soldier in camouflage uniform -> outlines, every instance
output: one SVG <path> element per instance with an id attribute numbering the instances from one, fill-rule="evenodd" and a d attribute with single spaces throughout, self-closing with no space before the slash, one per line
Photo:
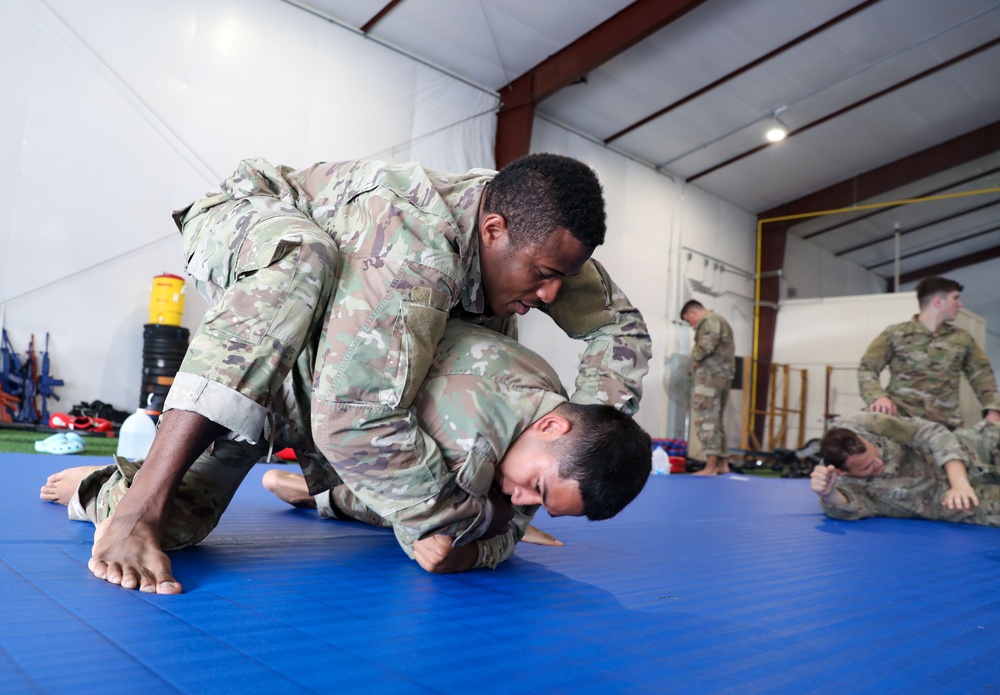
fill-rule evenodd
<path id="1" fill-rule="evenodd" d="M 361 500 L 395 525 L 409 526 L 438 495 L 437 480 L 448 473 L 441 451 L 415 422 L 409 408 L 429 367 L 449 314 L 512 330 L 512 318 L 538 306 L 571 336 L 586 341 L 573 402 L 609 404 L 630 414 L 637 409 L 651 344 L 642 317 L 591 255 L 606 231 L 603 195 L 594 171 L 570 158 L 545 154 L 525 157 L 497 172 L 477 170 L 458 176 L 407 165 L 365 161 L 322 163 L 297 171 L 258 160 L 245 160 L 222 188 L 174 215 L 183 233 L 188 272 L 212 305 L 195 335 L 167 399 L 157 435 L 144 466 L 116 512 L 96 536 L 90 568 L 94 575 L 125 587 L 176 594 L 180 589 L 159 546 L 168 505 L 182 476 L 200 454 L 220 438 L 260 442 L 266 418 L 281 404 L 302 411 L 280 426 L 299 430 L 282 433 L 304 451 L 319 451 Z M 451 500 L 439 531 L 458 542 L 490 531 L 498 501 L 469 495 Z M 325 490 L 323 476 L 306 468 L 311 491 Z"/>
<path id="2" fill-rule="evenodd" d="M 706 308 L 697 300 L 689 300 L 681 310 L 681 316 L 695 331 L 694 346 L 692 350 L 692 429 L 702 445 L 706 458 L 706 466 L 693 475 L 715 475 L 729 473 L 727 438 L 724 425 L 726 404 L 735 372 L 735 349 L 732 329 L 722 317 Z"/>
<path id="3" fill-rule="evenodd" d="M 359 500 L 318 451 L 305 460 L 326 472 L 328 490 L 315 497 L 321 515 L 332 518 L 350 518 L 393 529 L 403 550 L 429 571 L 452 571 L 495 566 L 509 557 L 542 502 L 551 514 L 586 515 L 593 520 L 612 517 L 641 491 L 652 467 L 650 438 L 632 418 L 609 406 L 569 404 L 556 374 L 541 357 L 525 347 L 486 328 L 451 319 L 412 408 L 416 420 L 438 446 L 447 464 L 447 473 L 437 481 L 441 489 L 434 506 L 425 506 L 407 526 L 392 523 Z M 173 501 L 162 543 L 164 550 L 195 545 L 215 527 L 241 481 L 258 457 L 240 451 L 244 448 L 260 455 L 259 446 L 222 439 L 214 452 L 203 454 L 185 475 Z M 449 505 L 467 494 L 486 498 L 491 490 L 511 497 L 514 515 L 500 534 L 485 540 L 472 536 L 459 555 L 444 550 L 448 562 L 436 564 L 420 556 L 419 538 L 435 533 L 443 519 L 450 519 Z M 99 523 L 111 516 L 143 463 L 117 457 L 115 465 L 91 469 L 68 503 L 70 518 Z M 60 501 L 52 494 L 43 498 Z"/>
<path id="4" fill-rule="evenodd" d="M 951 325 L 963 305 L 959 297 L 963 285 L 949 279 L 932 276 L 921 279 L 916 288 L 920 312 L 909 321 L 889 326 L 871 344 L 862 358 L 858 370 L 858 379 L 862 397 L 872 412 L 924 418 L 953 429 L 962 426 L 959 399 L 960 374 L 965 374 L 984 410 L 984 416 L 994 422 L 1000 422 L 1000 400 L 993 371 L 985 354 L 969 333 Z M 890 380 L 886 389 L 881 387 L 879 375 L 887 365 L 890 371 Z"/>
<path id="5" fill-rule="evenodd" d="M 927 519 L 1000 526 L 1000 425 L 984 420 L 973 427 L 951 431 L 939 424 L 918 418 L 895 417 L 876 413 L 864 413 L 843 418 L 822 438 L 821 451 L 825 465 L 816 466 L 811 477 L 811 488 L 819 495 L 824 512 L 835 519 L 853 520 L 876 516 Z"/>

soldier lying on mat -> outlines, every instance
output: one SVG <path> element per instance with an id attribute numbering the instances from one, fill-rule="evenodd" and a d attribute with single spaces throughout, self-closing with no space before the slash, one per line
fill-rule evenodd
<path id="1" fill-rule="evenodd" d="M 1000 425 L 984 420 L 974 427 L 950 431 L 942 425 L 918 418 L 906 418 L 865 412 L 844 418 L 821 440 L 821 455 L 826 465 L 817 465 L 811 476 L 811 489 L 819 495 L 824 513 L 836 519 L 853 520 L 876 516 L 941 520 L 995 526 L 1000 526 Z"/>
<path id="2" fill-rule="evenodd" d="M 401 548 L 427 571 L 443 573 L 495 566 L 509 557 L 541 504 L 552 515 L 586 516 L 593 520 L 613 517 L 639 494 L 651 471 L 651 442 L 648 434 L 630 417 L 610 406 L 570 404 L 554 370 L 538 355 L 511 339 L 481 327 L 452 319 L 449 323 L 426 379 L 409 412 L 441 449 L 450 471 L 416 523 L 392 526 Z M 190 546 L 204 539 L 215 526 L 250 468 L 267 454 L 267 443 L 254 444 L 221 438 L 187 472 L 173 501 L 162 543 L 164 551 Z M 379 525 L 407 499 L 388 487 L 378 496 L 378 506 L 366 507 L 348 494 L 334 470 L 309 439 L 309 419 L 292 403 L 275 404 L 274 441 L 295 448 L 309 495 L 315 495 L 323 516 L 358 519 Z M 71 468 L 51 476 L 40 492 L 43 499 L 68 505 L 70 518 L 95 522 L 97 538 L 142 465 L 117 457 L 115 466 Z M 465 495 L 489 496 L 498 510 L 484 532 L 483 520 L 440 523 L 455 498 Z M 182 587 L 172 576 L 136 576 L 122 570 L 121 586 L 159 593 L 179 593 Z M 427 480 L 427 475 L 414 471 L 415 485 Z"/>

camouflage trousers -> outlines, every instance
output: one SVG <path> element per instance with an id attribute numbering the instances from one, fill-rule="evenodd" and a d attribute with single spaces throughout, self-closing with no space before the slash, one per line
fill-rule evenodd
<path id="1" fill-rule="evenodd" d="M 339 271 L 340 253 L 333 239 L 292 205 L 274 198 L 256 197 L 222 203 L 183 221 L 186 270 L 197 290 L 211 305 L 190 344 L 164 406 L 198 413 L 226 427 L 236 435 L 252 441 L 259 440 L 270 404 L 309 403 L 309 394 L 294 391 L 311 387 L 316 347 Z M 284 418 L 287 423 L 309 423 L 307 413 Z M 287 378 L 293 369 L 299 372 L 297 379 Z"/>
<path id="2" fill-rule="evenodd" d="M 161 545 L 164 551 L 175 550 L 195 545 L 203 540 L 215 529 L 238 488 L 250 470 L 267 452 L 267 446 L 219 438 L 210 450 L 201 455 L 185 474 L 171 505 Z M 143 460 L 130 461 L 123 457 L 115 456 L 115 463 L 98 469 L 82 480 L 68 506 L 69 519 L 92 522 L 95 526 L 112 516 L 143 465 Z M 328 518 L 357 520 L 374 526 L 387 527 L 391 526 L 357 499 L 330 468 L 325 466 L 328 490 L 315 497 L 320 515 Z"/>
<path id="3" fill-rule="evenodd" d="M 730 379 L 723 376 L 704 375 L 695 372 L 692 394 L 692 431 L 699 439 L 705 456 L 713 455 L 723 457 L 728 456 L 728 448 L 724 422 L 724 416 L 730 388 Z"/>

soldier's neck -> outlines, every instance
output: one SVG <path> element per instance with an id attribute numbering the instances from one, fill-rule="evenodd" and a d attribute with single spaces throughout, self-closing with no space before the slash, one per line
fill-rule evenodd
<path id="1" fill-rule="evenodd" d="M 933 311 L 923 311 L 918 314 L 918 320 L 923 325 L 932 333 L 936 332 L 944 321 Z"/>

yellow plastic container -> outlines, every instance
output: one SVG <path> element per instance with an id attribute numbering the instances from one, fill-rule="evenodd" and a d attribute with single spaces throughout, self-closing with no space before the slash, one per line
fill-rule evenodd
<path id="1" fill-rule="evenodd" d="M 180 326 L 184 303 L 185 280 L 179 276 L 165 273 L 153 278 L 149 311 L 149 323 Z"/>

